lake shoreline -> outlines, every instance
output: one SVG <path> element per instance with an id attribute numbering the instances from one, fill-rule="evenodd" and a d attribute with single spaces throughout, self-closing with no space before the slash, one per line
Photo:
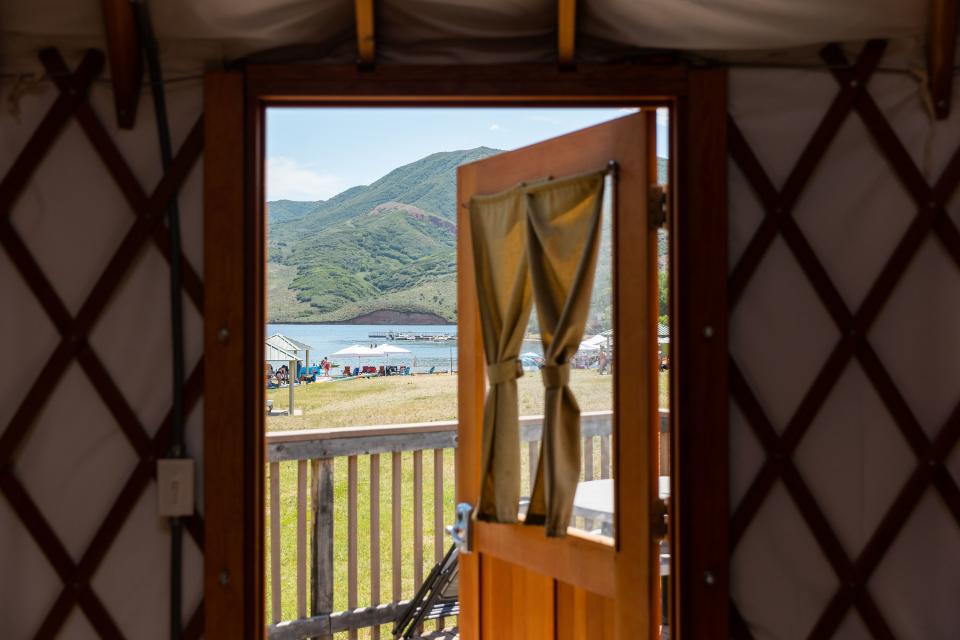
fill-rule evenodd
<path id="1" fill-rule="evenodd" d="M 384 320 L 382 321 L 371 321 L 367 319 L 370 314 L 366 314 L 363 316 L 358 316 L 347 320 L 331 321 L 299 320 L 281 320 L 269 319 L 266 324 L 277 325 L 329 325 L 333 326 L 354 325 L 388 326 L 395 325 L 422 326 L 457 326 L 457 321 L 448 321 L 439 317 L 427 319 L 423 321 L 410 321 L 415 318 L 410 318 L 393 321 Z"/>

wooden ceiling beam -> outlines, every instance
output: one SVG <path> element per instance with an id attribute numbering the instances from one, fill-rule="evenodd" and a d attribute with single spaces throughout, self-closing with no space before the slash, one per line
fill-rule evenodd
<path id="1" fill-rule="evenodd" d="M 951 103 L 952 82 L 957 33 L 957 0 L 930 0 L 930 9 L 927 46 L 927 61 L 929 86 L 937 119 L 944 119 L 949 115 Z"/>
<path id="2" fill-rule="evenodd" d="M 373 66 L 375 61 L 375 53 L 374 4 L 373 0 L 355 0 L 355 14 L 358 57 L 358 65 L 365 67 Z"/>
<path id="3" fill-rule="evenodd" d="M 561 66 L 570 66 L 574 64 L 575 58 L 576 14 L 577 5 L 576 0 L 558 0 L 558 61 Z"/>
<path id="4" fill-rule="evenodd" d="M 134 126 L 141 88 L 143 70 L 142 53 L 132 7 L 129 0 L 102 0 L 102 5 L 112 85 L 118 125 L 123 129 L 132 129 Z"/>

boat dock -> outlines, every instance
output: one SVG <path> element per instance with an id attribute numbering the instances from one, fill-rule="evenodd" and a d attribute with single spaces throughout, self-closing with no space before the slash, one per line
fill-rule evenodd
<path id="1" fill-rule="evenodd" d="M 454 332 L 446 333 L 427 333 L 396 331 L 387 330 L 388 331 L 372 332 L 368 334 L 369 338 L 375 340 L 398 341 L 440 342 L 456 341 L 458 335 Z"/>

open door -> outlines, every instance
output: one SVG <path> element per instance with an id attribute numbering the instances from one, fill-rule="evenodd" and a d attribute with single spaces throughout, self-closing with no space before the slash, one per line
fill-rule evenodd
<path id="1" fill-rule="evenodd" d="M 657 468 L 658 406 L 656 329 L 656 236 L 648 222 L 648 200 L 656 175 L 654 110 L 649 110 L 458 168 L 459 434 L 457 460 L 457 502 L 476 505 L 479 497 L 486 370 L 475 279 L 469 207 L 472 197 L 499 193 L 521 183 L 565 178 L 615 167 L 606 178 L 604 216 L 610 216 L 609 249 L 612 301 L 610 341 L 606 344 L 612 364 L 611 411 L 583 416 L 580 435 L 589 438 L 584 466 L 594 470 L 594 456 L 609 465 L 606 473 L 589 472 L 590 491 L 609 492 L 605 508 L 602 495 L 575 513 L 580 519 L 561 537 L 546 537 L 543 526 L 472 521 L 470 552 L 461 555 L 461 639 L 466 640 L 638 639 L 659 637 L 659 534 L 651 525 L 660 507 Z M 536 419 L 520 419 L 521 446 L 530 463 L 524 472 L 534 469 Z M 610 436 L 605 446 L 602 438 L 594 451 L 595 434 Z M 579 482 L 577 500 L 589 493 Z M 605 418 L 609 431 L 596 430 Z M 534 369 L 526 376 L 541 377 Z"/>

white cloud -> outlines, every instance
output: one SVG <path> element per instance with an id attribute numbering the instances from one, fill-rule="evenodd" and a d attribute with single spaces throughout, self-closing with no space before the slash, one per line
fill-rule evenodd
<path id="1" fill-rule="evenodd" d="M 322 174 L 305 165 L 301 164 L 294 159 L 282 156 L 268 157 L 266 169 L 267 200 L 287 199 L 291 200 L 312 201 L 326 199 L 342 191 L 347 186 L 344 179 L 337 176 Z"/>
<path id="2" fill-rule="evenodd" d="M 495 123 L 490 125 L 488 129 L 491 131 L 497 131 L 501 129 L 500 125 Z"/>

